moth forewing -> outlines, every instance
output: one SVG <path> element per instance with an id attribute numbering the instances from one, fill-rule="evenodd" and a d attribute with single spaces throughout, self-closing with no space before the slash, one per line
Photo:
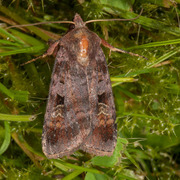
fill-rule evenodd
<path id="1" fill-rule="evenodd" d="M 96 73 L 97 77 L 97 78 L 93 80 L 97 83 L 96 106 L 92 112 L 92 123 L 91 132 L 85 143 L 82 145 L 82 149 L 90 153 L 95 154 L 99 156 L 105 156 L 103 155 L 111 156 L 113 153 L 116 144 L 117 132 L 115 121 L 116 119 L 114 100 L 112 90 L 110 79 L 106 62 L 104 54 L 100 46 L 97 47 L 97 52 L 95 56 L 96 67 L 97 67 L 94 73 Z M 92 108 L 93 110 L 93 105 Z"/>

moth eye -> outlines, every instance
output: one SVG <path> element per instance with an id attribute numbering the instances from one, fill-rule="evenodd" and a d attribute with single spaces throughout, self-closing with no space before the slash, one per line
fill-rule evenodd
<path id="1" fill-rule="evenodd" d="M 74 24 L 70 24 L 69 27 L 69 31 L 75 28 L 75 25 Z"/>

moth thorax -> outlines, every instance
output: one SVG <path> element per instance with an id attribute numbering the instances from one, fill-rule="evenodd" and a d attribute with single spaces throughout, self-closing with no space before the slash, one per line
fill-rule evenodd
<path id="1" fill-rule="evenodd" d="M 80 40 L 79 43 L 79 53 L 77 59 L 80 64 L 84 66 L 87 66 L 89 62 L 88 51 L 89 43 L 88 38 L 84 35 L 83 35 Z"/>

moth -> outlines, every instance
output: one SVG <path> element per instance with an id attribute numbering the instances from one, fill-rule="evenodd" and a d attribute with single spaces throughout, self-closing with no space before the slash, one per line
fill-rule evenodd
<path id="1" fill-rule="evenodd" d="M 76 14 L 73 21 L 75 23 L 73 28 L 64 36 L 53 44 L 48 51 L 56 53 L 56 58 L 53 70 L 52 75 L 43 129 L 42 142 L 42 148 L 45 155 L 49 158 L 56 158 L 71 154 L 76 150 L 81 149 L 87 152 L 100 156 L 108 155 L 108 156 L 112 155 L 114 149 L 116 144 L 117 130 L 115 122 L 116 118 L 115 107 L 109 74 L 104 54 L 100 46 L 102 40 L 93 32 L 86 27 L 80 16 Z"/>
<path id="2" fill-rule="evenodd" d="M 73 22 L 68 21 L 64 23 L 71 23 L 72 25 L 69 31 L 60 39 L 51 44 L 46 53 L 40 57 L 44 57 L 52 54 L 56 56 L 50 84 L 49 94 L 44 121 L 42 139 L 42 149 L 47 158 L 54 159 L 72 154 L 76 150 L 81 149 L 89 153 L 100 156 L 111 156 L 116 145 L 117 133 L 115 105 L 113 95 L 108 69 L 104 54 L 101 48 L 101 44 L 113 51 L 120 52 L 142 57 L 142 56 L 116 48 L 112 46 L 102 39 L 96 34 L 87 28 L 85 24 L 92 22 L 92 21 L 83 22 L 79 14 L 75 14 Z M 137 19 L 137 17 L 129 20 Z M 36 57 L 31 62 L 37 59 Z"/>

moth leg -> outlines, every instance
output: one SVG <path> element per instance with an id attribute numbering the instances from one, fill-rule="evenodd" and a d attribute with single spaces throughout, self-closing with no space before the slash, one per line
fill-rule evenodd
<path id="1" fill-rule="evenodd" d="M 60 40 L 55 40 L 49 39 L 48 42 L 49 47 L 47 51 L 48 51 L 49 54 L 47 55 L 53 55 L 53 57 L 56 57 L 57 53 L 59 49 Z"/>
<path id="2" fill-rule="evenodd" d="M 146 59 L 147 59 L 147 58 L 138 54 L 137 54 L 130 52 L 120 49 L 114 47 L 105 41 L 106 40 L 101 39 L 101 44 L 106 47 L 110 49 L 110 54 L 111 52 L 111 51 L 115 51 L 128 54 L 132 56 L 135 56 L 140 57 Z"/>
<path id="3" fill-rule="evenodd" d="M 21 66 L 28 64 L 37 60 L 40 58 L 45 58 L 47 56 L 51 55 L 56 56 L 58 50 L 58 46 L 60 42 L 60 40 L 57 41 L 53 42 L 55 43 L 51 43 L 51 44 L 46 52 L 45 54 L 44 52 L 44 54 L 33 59 L 25 63 L 21 64 Z"/>

